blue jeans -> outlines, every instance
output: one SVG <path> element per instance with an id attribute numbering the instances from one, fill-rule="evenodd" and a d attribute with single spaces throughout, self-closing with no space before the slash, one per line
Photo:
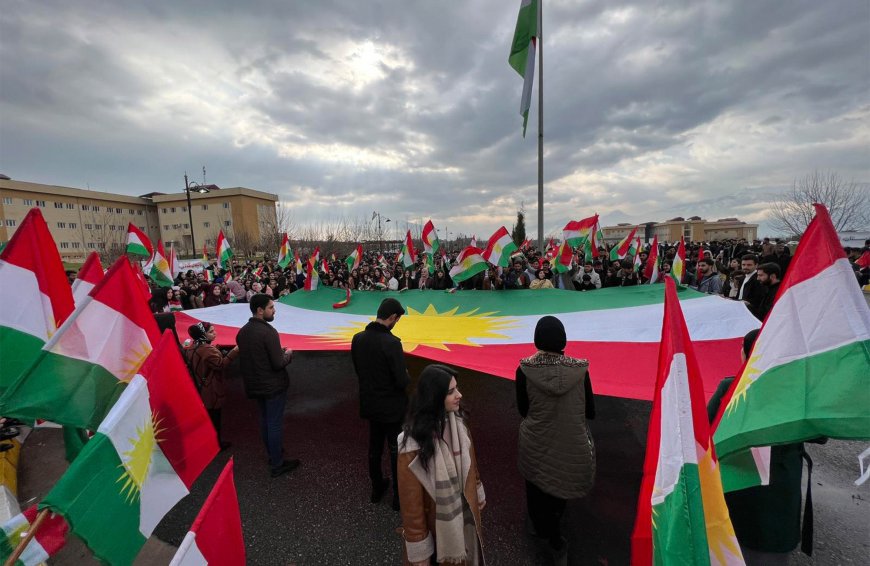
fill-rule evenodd
<path id="1" fill-rule="evenodd" d="M 273 396 L 256 398 L 260 409 L 260 424 L 262 439 L 267 451 L 269 459 L 269 464 L 272 469 L 278 468 L 283 462 L 283 418 L 287 395 L 285 390 Z"/>

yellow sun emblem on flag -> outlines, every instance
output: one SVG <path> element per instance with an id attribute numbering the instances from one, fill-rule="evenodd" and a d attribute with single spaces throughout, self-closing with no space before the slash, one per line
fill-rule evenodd
<path id="1" fill-rule="evenodd" d="M 740 375 L 738 383 L 730 400 L 727 407 L 727 411 L 729 415 L 736 409 L 740 402 L 745 400 L 748 390 L 754 383 L 762 372 L 756 366 L 760 356 L 755 355 L 750 357 L 748 362 L 745 367 L 743 373 Z"/>
<path id="2" fill-rule="evenodd" d="M 121 488 L 121 492 L 128 503 L 133 502 L 139 495 L 152 463 L 152 455 L 156 446 L 160 442 L 159 435 L 162 430 L 159 426 L 159 422 L 152 414 L 141 426 L 137 426 L 134 438 L 129 438 L 130 448 L 122 453 L 122 462 L 119 466 L 122 471 L 116 482 L 124 482 Z"/>
<path id="3" fill-rule="evenodd" d="M 128 382 L 132 379 L 139 370 L 145 360 L 150 354 L 152 350 L 151 344 L 147 342 L 143 342 L 138 345 L 129 349 L 126 354 L 121 360 L 120 367 L 121 381 Z"/>
<path id="4" fill-rule="evenodd" d="M 508 317 L 494 316 L 498 312 L 485 312 L 479 313 L 477 308 L 464 312 L 459 312 L 459 307 L 455 307 L 447 311 L 439 313 L 431 303 L 422 313 L 409 306 L 406 314 L 402 316 L 392 332 L 402 340 L 404 352 L 413 352 L 417 347 L 424 346 L 449 351 L 451 345 L 459 345 L 481 347 L 471 339 L 493 338 L 507 340 L 508 336 L 498 333 L 498 331 L 517 327 L 516 319 Z M 350 342 L 354 334 L 364 329 L 368 322 L 360 321 L 337 329 L 319 338 L 327 342 L 345 344 Z"/>
<path id="5" fill-rule="evenodd" d="M 725 500 L 718 463 L 712 455 L 712 441 L 705 452 L 699 454 L 700 458 L 698 464 L 705 525 L 710 552 L 716 559 L 714 563 L 721 564 L 733 563 L 735 558 L 740 556 L 739 546 L 729 516 Z"/>

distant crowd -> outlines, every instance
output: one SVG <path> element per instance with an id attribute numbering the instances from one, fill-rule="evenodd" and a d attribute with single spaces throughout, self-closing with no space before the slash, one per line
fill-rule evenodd
<path id="1" fill-rule="evenodd" d="M 658 278 L 652 273 L 649 244 L 642 248 L 637 255 L 611 261 L 608 250 L 600 248 L 597 257 L 585 257 L 581 248 L 574 251 L 570 268 L 557 269 L 553 250 L 543 253 L 532 245 L 513 255 L 508 267 L 492 267 L 456 285 L 450 277 L 450 268 L 457 260 L 458 250 L 435 255 L 432 268 L 428 268 L 421 251 L 412 266 L 404 266 L 397 256 L 389 259 L 374 251 L 364 253 L 357 269 L 350 270 L 345 257 L 328 256 L 318 263 L 318 285 L 353 290 L 410 290 L 417 289 L 448 290 L 456 288 L 467 290 L 561 289 L 585 292 L 606 288 L 648 284 L 652 276 L 658 284 L 670 275 L 677 249 L 675 244 L 660 244 Z M 762 321 L 770 309 L 779 286 L 791 263 L 791 250 L 784 242 L 765 239 L 752 242 L 741 240 L 687 243 L 683 284 L 702 292 L 744 302 L 752 313 Z M 305 287 L 308 256 L 300 258 L 301 269 L 293 262 L 282 270 L 275 259 L 249 260 L 233 260 L 226 270 L 212 260 L 200 274 L 191 270 L 177 275 L 173 287 L 152 287 L 152 308 L 154 312 L 195 309 L 236 302 L 245 303 L 256 293 L 264 293 L 276 299 Z M 861 286 L 870 284 L 870 268 L 859 260 L 870 247 L 869 239 L 863 248 L 845 248 L 846 253 Z"/>

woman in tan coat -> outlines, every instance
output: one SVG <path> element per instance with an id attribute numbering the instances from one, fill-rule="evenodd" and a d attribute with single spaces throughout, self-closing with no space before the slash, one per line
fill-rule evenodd
<path id="1" fill-rule="evenodd" d="M 484 563 L 481 542 L 480 512 L 486 504 L 484 490 L 479 477 L 473 445 L 460 404 L 462 396 L 457 387 L 457 370 L 433 363 L 422 371 L 403 431 L 398 437 L 399 451 L 397 470 L 407 565 L 427 566 L 433 556 L 438 564 L 478 565 Z"/>
<path id="2" fill-rule="evenodd" d="M 207 322 L 200 322 L 189 327 L 188 332 L 194 343 L 185 352 L 198 391 L 215 429 L 221 450 L 229 449 L 230 443 L 221 440 L 221 412 L 226 394 L 226 387 L 224 379 L 224 371 L 239 354 L 238 345 L 225 356 L 212 343 L 216 337 L 216 332 L 213 326 Z"/>

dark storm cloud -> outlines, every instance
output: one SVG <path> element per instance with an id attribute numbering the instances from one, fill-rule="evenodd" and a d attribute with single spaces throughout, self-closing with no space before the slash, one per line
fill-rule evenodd
<path id="1" fill-rule="evenodd" d="M 534 226 L 536 194 L 536 97 L 526 139 L 520 136 L 519 100 L 522 80 L 505 62 L 519 2 L 357 2 L 335 0 L 319 2 L 127 2 L 35 3 L 6 1 L 0 17 L 0 169 L 15 178 L 132 193 L 177 190 L 182 173 L 207 164 L 210 182 L 269 190 L 288 200 L 298 220 L 367 215 L 375 208 L 401 219 L 430 216 L 461 231 L 483 233 L 511 220 L 522 202 Z M 829 5 L 810 2 L 691 1 L 687 2 L 552 1 L 544 3 L 547 230 L 598 210 L 606 222 L 650 220 L 649 215 L 763 216 L 763 200 L 813 168 L 834 168 L 850 179 L 868 180 L 868 76 L 866 68 L 868 5 L 856 0 Z"/>

